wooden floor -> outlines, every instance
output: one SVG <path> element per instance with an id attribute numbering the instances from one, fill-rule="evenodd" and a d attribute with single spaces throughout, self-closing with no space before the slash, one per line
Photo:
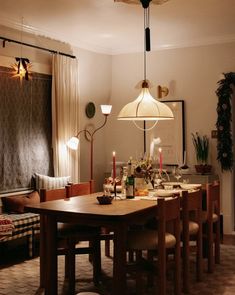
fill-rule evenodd
<path id="1" fill-rule="evenodd" d="M 228 245 L 235 245 L 235 234 L 233 235 L 224 235 L 223 240 L 223 244 Z"/>

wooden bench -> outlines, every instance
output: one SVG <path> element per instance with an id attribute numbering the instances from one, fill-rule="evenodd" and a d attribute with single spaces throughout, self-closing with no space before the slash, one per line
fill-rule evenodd
<path id="1" fill-rule="evenodd" d="M 2 237 L 0 241 L 1 243 L 17 239 L 24 237 L 27 237 L 28 253 L 29 257 L 33 257 L 35 253 L 34 254 L 35 235 L 37 232 L 40 225 L 40 215 L 38 214 L 31 213 L 15 214 L 7 213 L 3 213 L 2 215 L 12 219 L 14 227 L 13 232 L 12 230 L 12 235 L 10 235 Z"/>

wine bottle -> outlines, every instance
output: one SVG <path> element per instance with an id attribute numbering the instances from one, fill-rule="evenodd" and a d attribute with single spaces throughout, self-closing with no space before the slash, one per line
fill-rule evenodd
<path id="1" fill-rule="evenodd" d="M 131 199 L 135 197 L 134 182 L 134 176 L 132 175 L 128 176 L 127 175 L 126 186 L 126 197 L 127 199 Z"/>

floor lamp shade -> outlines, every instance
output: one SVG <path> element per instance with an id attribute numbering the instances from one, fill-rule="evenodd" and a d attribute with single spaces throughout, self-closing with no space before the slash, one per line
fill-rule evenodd
<path id="1" fill-rule="evenodd" d="M 67 146 L 71 149 L 76 150 L 78 149 L 79 139 L 76 137 L 71 137 L 67 143 Z"/>

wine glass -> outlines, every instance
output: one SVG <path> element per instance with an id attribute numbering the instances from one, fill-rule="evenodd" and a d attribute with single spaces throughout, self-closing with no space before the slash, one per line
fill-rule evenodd
<path id="1" fill-rule="evenodd" d="M 173 171 L 173 175 L 177 180 L 179 183 L 179 179 L 180 180 L 182 176 L 182 172 L 180 168 L 177 166 L 174 167 L 172 173 Z"/>

